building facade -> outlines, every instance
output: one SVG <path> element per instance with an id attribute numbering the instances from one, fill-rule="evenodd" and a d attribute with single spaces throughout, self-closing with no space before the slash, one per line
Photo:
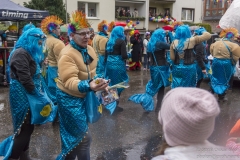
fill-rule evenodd
<path id="1" fill-rule="evenodd" d="M 95 31 L 97 31 L 97 27 L 98 23 L 104 19 L 110 23 L 112 21 L 122 21 L 126 22 L 127 19 L 119 17 L 120 10 L 125 10 L 125 12 L 129 11 L 131 16 L 130 21 L 131 19 L 135 25 L 136 23 L 136 28 L 143 32 L 150 30 L 154 30 L 158 27 L 161 27 L 170 23 L 167 22 L 155 21 L 150 20 L 152 15 L 156 16 L 160 14 L 164 15 L 168 11 L 172 17 L 179 21 L 185 21 L 199 23 L 197 22 L 202 22 L 203 8 L 203 0 L 62 0 L 66 4 L 67 12 L 71 13 L 76 10 L 81 10 L 85 12 L 91 24 Z M 12 0 L 12 1 L 21 5 L 28 0 Z M 136 9 L 138 13 L 136 18 L 135 14 Z"/>
<path id="2" fill-rule="evenodd" d="M 212 27 L 212 32 L 218 32 L 222 30 L 216 27 L 216 25 L 217 27 L 221 18 L 224 14 L 228 8 L 231 4 L 233 0 L 204 0 L 203 3 L 203 23 L 207 23 L 211 25 Z"/>

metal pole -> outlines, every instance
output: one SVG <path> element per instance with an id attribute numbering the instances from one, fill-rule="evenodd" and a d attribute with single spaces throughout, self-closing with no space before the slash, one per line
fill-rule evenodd
<path id="1" fill-rule="evenodd" d="M 67 0 L 65 0 L 66 10 L 66 25 L 68 22 L 67 9 Z"/>

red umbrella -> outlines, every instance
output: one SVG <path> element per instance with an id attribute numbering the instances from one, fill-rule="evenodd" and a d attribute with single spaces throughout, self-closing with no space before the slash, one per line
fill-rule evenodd
<path id="1" fill-rule="evenodd" d="M 127 24 L 124 22 L 115 22 L 115 26 L 120 26 L 125 27 Z"/>
<path id="2" fill-rule="evenodd" d="M 162 27 L 164 30 L 173 31 L 173 28 L 169 25 L 164 26 Z"/>

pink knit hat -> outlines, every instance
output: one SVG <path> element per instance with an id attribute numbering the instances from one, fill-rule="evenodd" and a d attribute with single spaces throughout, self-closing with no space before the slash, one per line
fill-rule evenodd
<path id="1" fill-rule="evenodd" d="M 192 88 L 185 88 L 179 87 L 168 92 L 163 100 L 161 109 L 158 117 L 160 124 L 162 124 L 163 128 L 164 135 L 167 143 L 171 146 L 186 145 L 203 142 L 209 138 L 213 131 L 215 123 L 215 117 L 220 113 L 220 109 L 216 100 L 214 96 L 207 91 L 202 89 Z"/>

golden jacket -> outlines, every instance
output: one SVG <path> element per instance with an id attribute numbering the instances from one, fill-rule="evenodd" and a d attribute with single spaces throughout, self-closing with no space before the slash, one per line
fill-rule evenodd
<path id="1" fill-rule="evenodd" d="M 65 46 L 63 42 L 60 40 L 56 38 L 51 35 L 48 35 L 46 41 L 46 47 L 48 55 L 47 58 L 48 56 L 49 65 L 52 66 L 57 66 L 58 58 L 61 51 Z"/>
<path id="2" fill-rule="evenodd" d="M 65 47 L 62 50 L 59 57 L 58 66 L 59 77 L 58 78 L 57 85 L 59 89 L 73 96 L 83 98 L 85 97 L 86 93 L 81 93 L 78 89 L 78 83 L 82 80 L 88 80 L 88 75 L 86 65 L 83 60 L 83 57 L 81 53 L 75 49 L 74 49 L 70 44 Z M 87 47 L 88 53 L 93 59 L 89 66 L 88 64 L 88 69 L 90 74 L 90 78 L 93 78 L 96 73 L 97 57 L 94 49 L 90 46 Z"/>
<path id="3" fill-rule="evenodd" d="M 224 44 L 225 43 L 229 48 L 233 55 L 233 60 L 234 58 L 235 62 L 240 58 L 240 48 L 238 44 L 225 40 L 224 41 L 220 40 L 218 41 L 217 41 L 210 46 L 210 53 L 211 53 L 213 57 L 223 59 L 230 59 L 230 54 L 228 50 Z"/>
<path id="4" fill-rule="evenodd" d="M 108 40 L 109 39 L 105 37 L 100 35 L 95 35 L 95 36 L 92 42 L 93 47 L 96 53 L 101 55 L 105 55 L 105 50 L 106 44 Z"/>
<path id="5" fill-rule="evenodd" d="M 194 48 L 195 45 L 207 40 L 211 38 L 211 34 L 207 32 L 204 32 L 202 35 L 193 37 L 190 38 L 185 41 L 183 50 L 187 49 L 191 49 Z M 177 45 L 178 47 L 178 41 L 180 40 L 174 40 L 170 47 L 170 56 L 171 60 L 175 61 L 173 60 L 175 60 L 175 55 L 174 50 Z"/>

